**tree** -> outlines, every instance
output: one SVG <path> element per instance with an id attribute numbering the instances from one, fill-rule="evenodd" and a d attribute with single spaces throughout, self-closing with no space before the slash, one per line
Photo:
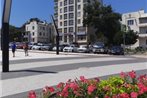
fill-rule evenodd
<path id="1" fill-rule="evenodd" d="M 115 34 L 119 31 L 120 31 L 120 24 L 119 20 L 121 19 L 121 15 L 119 13 L 115 13 L 112 9 L 112 7 L 110 5 L 106 6 L 101 5 L 97 0 L 93 0 L 95 1 L 93 3 L 89 1 L 91 3 L 87 3 L 89 4 L 84 8 L 84 13 L 86 13 L 86 18 L 85 16 L 83 22 L 84 26 L 93 27 L 94 27 L 95 31 L 95 34 L 98 36 L 101 31 L 102 33 L 105 37 L 106 37 L 107 41 L 108 44 L 112 44 L 113 42 L 113 38 Z"/>
<path id="2" fill-rule="evenodd" d="M 12 42 L 14 41 L 21 42 L 23 38 L 23 34 L 24 30 L 23 28 L 19 28 L 11 25 L 9 27 L 9 41 Z"/>
<path id="3" fill-rule="evenodd" d="M 132 31 L 134 30 L 130 30 L 126 32 L 122 31 L 119 32 L 115 34 L 113 41 L 114 46 L 115 45 L 119 45 L 124 44 L 124 39 L 125 41 L 125 45 L 131 45 L 136 43 L 138 38 L 137 32 Z M 125 39 L 124 37 L 125 35 Z"/>
<path id="4" fill-rule="evenodd" d="M 138 38 L 137 32 L 132 31 L 134 30 L 130 30 L 126 32 L 125 37 L 125 44 L 127 45 L 131 45 L 136 43 Z"/>

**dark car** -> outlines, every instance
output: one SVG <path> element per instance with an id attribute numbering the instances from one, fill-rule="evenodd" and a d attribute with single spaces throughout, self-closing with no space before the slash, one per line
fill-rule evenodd
<path id="1" fill-rule="evenodd" d="M 104 53 L 105 51 L 104 52 L 105 48 L 104 50 L 105 46 L 103 42 L 97 42 L 93 44 L 92 48 L 92 52 L 95 53 Z"/>
<path id="2" fill-rule="evenodd" d="M 120 55 L 124 55 L 124 49 L 120 46 L 113 46 L 112 48 L 111 46 L 109 53 L 111 54 Z"/>

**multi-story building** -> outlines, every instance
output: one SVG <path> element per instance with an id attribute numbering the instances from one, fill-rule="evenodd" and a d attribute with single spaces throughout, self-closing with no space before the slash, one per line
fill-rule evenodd
<path id="1" fill-rule="evenodd" d="M 84 7 L 87 3 L 88 4 L 87 0 L 53 0 L 55 1 L 55 5 L 54 7 L 55 11 L 54 16 L 57 24 L 60 37 L 60 43 L 69 43 L 76 42 L 80 44 L 86 44 L 87 42 L 87 33 L 91 33 L 86 31 L 89 31 L 88 28 L 84 27 L 83 26 Z M 103 1 L 101 0 L 97 0 L 101 2 Z M 89 0 L 91 1 L 93 0 Z"/>
<path id="2" fill-rule="evenodd" d="M 139 46 L 143 47 L 147 47 L 147 12 L 146 14 L 144 10 L 140 10 L 136 12 L 134 12 L 126 13 L 122 15 L 122 24 L 126 25 L 127 29 L 130 29 L 135 31 L 133 32 L 138 32 L 138 37 L 139 35 L 138 41 L 133 45 L 131 46 L 134 48 Z"/>
<path id="3" fill-rule="evenodd" d="M 37 18 L 31 18 L 25 25 L 25 31 L 26 31 L 24 35 L 24 39 L 30 42 L 37 43 L 49 43 L 51 41 L 52 37 L 53 33 L 52 35 L 53 31 L 52 33 L 52 26 L 53 28 L 52 24 L 48 24 L 47 22 L 43 21 L 41 21 Z"/>

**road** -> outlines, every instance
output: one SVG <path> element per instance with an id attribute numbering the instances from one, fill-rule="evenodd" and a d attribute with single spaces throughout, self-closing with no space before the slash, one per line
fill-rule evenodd
<path id="1" fill-rule="evenodd" d="M 147 58 L 138 57 L 126 56 L 114 56 L 110 55 L 92 54 L 77 54 L 63 53 L 59 55 L 55 55 L 54 53 L 43 52 L 37 53 L 39 52 L 31 52 L 28 57 L 25 57 L 23 52 L 17 52 L 16 56 L 14 59 L 11 55 L 13 54 L 10 53 L 10 72 L 8 73 L 1 73 L 1 79 L 0 83 L 2 87 L 1 91 L 2 91 L 1 95 L 0 97 L 7 98 L 20 98 L 20 96 L 25 98 L 27 95 L 26 91 L 27 92 L 31 90 L 39 90 L 45 86 L 47 85 L 49 86 L 53 86 L 59 83 L 60 82 L 65 82 L 69 79 L 73 79 L 78 78 L 81 76 L 85 76 L 87 78 L 91 78 L 98 77 L 105 78 L 111 75 L 116 75 L 123 71 L 123 72 L 127 72 L 132 70 L 136 71 L 138 75 L 141 74 L 145 74 L 147 71 Z"/>

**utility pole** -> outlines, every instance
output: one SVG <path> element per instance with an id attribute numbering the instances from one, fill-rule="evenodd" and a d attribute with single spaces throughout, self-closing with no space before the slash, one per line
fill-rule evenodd
<path id="1" fill-rule="evenodd" d="M 53 17 L 54 16 L 51 16 L 53 21 L 54 27 L 56 32 L 55 36 L 56 34 L 56 45 L 57 49 L 56 50 L 56 54 L 59 55 L 59 34 L 57 26 Z"/>
<path id="2" fill-rule="evenodd" d="M 2 36 L 2 42 L 1 40 L 2 44 L 2 71 L 5 72 L 9 72 L 9 22 L 10 16 L 11 6 L 12 0 L 4 0 L 3 16 L 2 19 L 2 30 L 1 35 L 2 33 L 1 38 Z"/>
<path id="3" fill-rule="evenodd" d="M 75 0 L 75 43 L 77 43 L 77 0 Z"/>

